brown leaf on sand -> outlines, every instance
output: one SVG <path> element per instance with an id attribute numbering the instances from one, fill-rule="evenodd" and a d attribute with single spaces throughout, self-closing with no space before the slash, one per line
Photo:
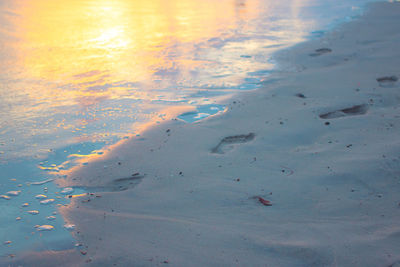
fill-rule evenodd
<path id="1" fill-rule="evenodd" d="M 259 202 L 265 206 L 272 206 L 272 203 L 270 201 L 258 196 L 255 198 L 257 198 Z"/>

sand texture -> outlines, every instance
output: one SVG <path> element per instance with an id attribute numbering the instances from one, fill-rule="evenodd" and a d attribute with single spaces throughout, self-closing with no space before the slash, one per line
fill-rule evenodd
<path id="1" fill-rule="evenodd" d="M 176 266 L 400 266 L 400 80 L 400 3 L 373 3 L 361 19 L 346 24 L 319 39 L 304 43 L 275 55 L 281 68 L 262 89 L 238 95 L 226 103 L 227 112 L 190 125 L 174 119 L 148 129 L 139 136 L 117 145 L 101 158 L 75 170 L 57 182 L 63 186 L 82 186 L 94 194 L 73 199 L 71 205 L 60 209 L 68 222 L 76 225 L 74 235 L 83 246 L 76 250 L 34 255 L 30 254 L 12 260 L 12 264 L 40 262 L 42 266 L 53 264 L 75 266 L 149 266 L 167 265 Z"/>

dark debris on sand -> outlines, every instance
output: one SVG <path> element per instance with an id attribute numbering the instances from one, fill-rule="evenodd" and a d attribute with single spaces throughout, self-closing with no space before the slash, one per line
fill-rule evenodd
<path id="1" fill-rule="evenodd" d="M 320 49 L 316 49 L 315 52 L 310 54 L 310 56 L 315 57 L 328 53 L 331 53 L 332 51 L 332 49 L 328 48 L 318 48 Z"/>

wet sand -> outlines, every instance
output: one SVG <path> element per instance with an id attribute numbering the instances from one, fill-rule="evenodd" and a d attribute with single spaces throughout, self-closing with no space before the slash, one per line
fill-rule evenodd
<path id="1" fill-rule="evenodd" d="M 59 185 L 85 187 L 91 194 L 73 199 L 71 205 L 60 209 L 68 222 L 77 225 L 73 233 L 80 245 L 75 251 L 50 252 L 43 254 L 28 253 L 9 260 L 11 264 L 51 266 L 153 266 L 169 264 L 173 266 L 396 266 L 400 264 L 399 244 L 400 240 L 400 137 L 400 49 L 400 2 L 372 4 L 361 19 L 346 24 L 317 40 L 307 42 L 275 55 L 281 68 L 262 89 L 239 95 L 225 103 L 228 109 L 225 113 L 193 124 L 188 124 L 176 119 L 151 127 L 136 137 L 117 145 L 102 157 L 81 168 L 77 168 L 58 181 Z"/>

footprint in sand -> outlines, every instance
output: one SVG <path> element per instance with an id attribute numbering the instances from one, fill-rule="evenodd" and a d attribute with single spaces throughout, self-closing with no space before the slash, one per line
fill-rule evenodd
<path id="1" fill-rule="evenodd" d="M 139 184 L 144 177 L 145 176 L 138 173 L 134 173 L 131 177 L 121 178 L 119 178 L 114 180 L 105 187 L 109 189 L 109 191 L 124 191 L 129 189 Z"/>
<path id="2" fill-rule="evenodd" d="M 85 191 L 94 193 L 95 192 L 118 192 L 127 190 L 132 188 L 139 184 L 145 176 L 146 175 L 138 174 L 140 173 L 136 173 L 131 176 L 132 177 L 119 178 L 115 179 L 108 183 L 102 186 L 93 187 L 89 186 L 82 187 Z"/>
<path id="3" fill-rule="evenodd" d="M 317 49 L 313 52 L 315 53 L 311 53 L 310 56 L 314 57 L 322 55 L 327 53 L 331 53 L 332 51 L 332 49 L 328 48 L 319 48 L 321 49 Z"/>
<path id="4" fill-rule="evenodd" d="M 376 79 L 379 84 L 380 87 L 390 87 L 394 86 L 398 79 L 397 77 L 393 75 L 394 76 L 389 76 L 381 77 Z"/>
<path id="5" fill-rule="evenodd" d="M 356 105 L 349 108 L 342 109 L 326 113 L 319 115 L 320 118 L 325 119 L 333 119 L 341 117 L 349 116 L 360 115 L 366 114 L 369 108 L 370 107 L 366 104 L 361 104 L 363 105 Z"/>
<path id="6" fill-rule="evenodd" d="M 248 133 L 250 134 L 245 134 L 233 136 L 224 137 L 219 143 L 218 145 L 211 150 L 211 153 L 219 154 L 223 154 L 230 150 L 237 144 L 249 142 L 255 138 L 255 134 L 253 133 Z"/>

